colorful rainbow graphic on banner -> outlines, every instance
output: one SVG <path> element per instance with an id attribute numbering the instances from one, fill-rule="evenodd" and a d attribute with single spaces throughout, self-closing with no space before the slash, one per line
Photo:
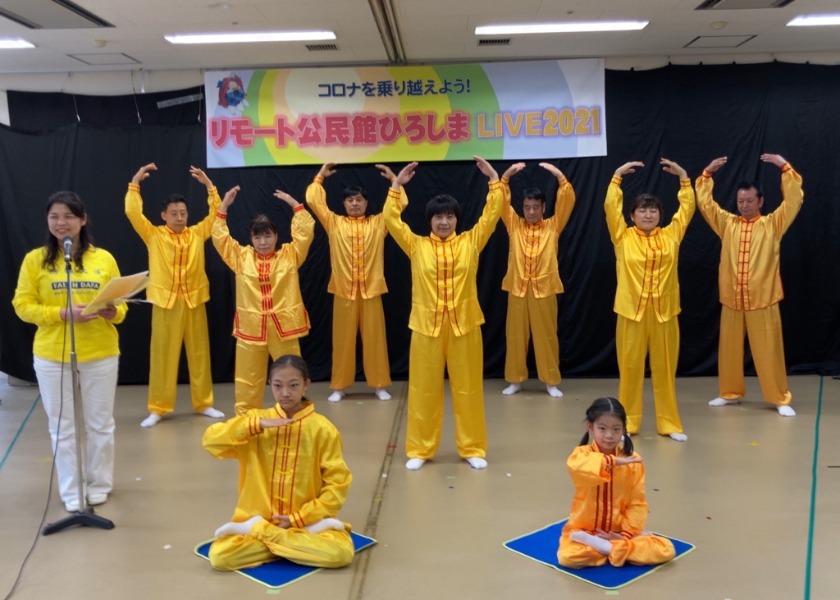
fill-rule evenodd
<path id="1" fill-rule="evenodd" d="M 207 72 L 205 78 L 207 105 L 207 156 L 209 168 L 303 164 L 449 160 L 466 160 L 477 154 L 490 159 L 518 159 L 605 155 L 606 151 L 603 60 L 597 59 L 406 67 L 371 67 Z"/>

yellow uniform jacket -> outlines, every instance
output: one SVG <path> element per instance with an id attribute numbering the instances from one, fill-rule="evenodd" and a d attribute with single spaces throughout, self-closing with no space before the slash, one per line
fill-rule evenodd
<path id="1" fill-rule="evenodd" d="M 285 426 L 262 429 L 259 422 L 263 418 L 287 418 L 279 404 L 267 409 L 252 409 L 244 415 L 210 426 L 203 435 L 203 447 L 218 459 L 238 459 L 240 467 L 239 495 L 232 521 L 241 522 L 258 515 L 268 520 L 274 515 L 289 516 L 293 527 L 300 528 L 328 517 L 336 517 L 347 497 L 352 477 L 343 457 L 341 436 L 335 426 L 325 417 L 316 413 L 313 402 L 304 401 L 303 408 L 294 415 L 294 423 Z"/>
<path id="2" fill-rule="evenodd" d="M 355 218 L 336 214 L 327 207 L 326 198 L 322 177 L 317 175 L 306 191 L 306 202 L 327 232 L 329 242 L 331 265 L 331 273 L 327 291 L 340 297 L 353 300 L 359 295 L 365 300 L 388 292 L 384 276 L 384 240 L 388 233 L 382 214 Z"/>
<path id="3" fill-rule="evenodd" d="M 300 204 L 295 210 L 291 225 L 293 242 L 283 244 L 280 249 L 268 256 L 261 256 L 250 246 L 242 246 L 230 236 L 225 215 L 218 213 L 214 223 L 212 233 L 213 243 L 223 260 L 236 275 L 236 312 L 234 318 L 234 336 L 247 342 L 258 343 L 267 343 L 269 328 L 274 328 L 282 339 L 291 339 L 306 335 L 311 325 L 301 297 L 298 272 L 307 255 L 314 236 L 314 219 Z"/>
<path id="4" fill-rule="evenodd" d="M 559 276 L 558 253 L 559 235 L 567 224 L 575 202 L 575 194 L 572 185 L 564 178 L 557 189 L 554 215 L 534 225 L 528 224 L 526 220 L 518 215 L 511 206 L 510 190 L 506 180 L 502 180 L 505 197 L 504 206 L 501 218 L 504 223 L 510 238 L 507 272 L 502 282 L 502 289 L 517 297 L 524 297 L 530 285 L 535 298 L 542 298 L 563 293 L 564 289 Z"/>
<path id="5" fill-rule="evenodd" d="M 713 178 L 705 172 L 696 181 L 698 207 L 702 216 L 722 242 L 719 275 L 720 303 L 734 310 L 745 311 L 761 309 L 781 301 L 784 296 L 780 274 L 780 240 L 798 214 L 803 202 L 802 178 L 788 162 L 782 169 L 781 181 L 783 200 L 781 204 L 773 213 L 748 220 L 720 208 L 713 198 Z"/>
<path id="6" fill-rule="evenodd" d="M 143 215 L 143 204 L 138 185 L 130 183 L 125 198 L 125 212 L 133 227 L 148 248 L 150 283 L 146 291 L 147 298 L 151 303 L 166 309 L 172 308 L 178 296 L 183 298 L 189 308 L 193 308 L 209 301 L 209 283 L 205 271 L 204 244 L 210 236 L 214 215 L 221 203 L 216 187 L 208 189 L 208 215 L 200 222 L 184 229 L 179 235 L 165 225 L 155 226 Z"/>
<path id="7" fill-rule="evenodd" d="M 681 180 L 678 194 L 679 208 L 667 227 L 653 229 L 649 236 L 635 227 L 628 227 L 623 214 L 623 194 L 620 186 L 621 178 L 613 177 L 609 185 L 604 206 L 607 224 L 616 254 L 617 286 L 614 309 L 617 314 L 634 321 L 640 321 L 649 302 L 654 310 L 658 322 L 666 322 L 680 313 L 680 297 L 677 267 L 679 247 L 695 210 L 695 194 L 689 180 Z"/>
<path id="8" fill-rule="evenodd" d="M 575 492 L 568 523 L 565 527 L 567 531 L 582 530 L 592 533 L 598 529 L 608 532 L 616 532 L 628 539 L 643 532 L 648 514 L 648 507 L 645 497 L 645 471 L 643 463 L 634 463 L 618 466 L 614 464 L 615 456 L 601 453 L 594 442 L 587 446 L 577 446 L 567 461 L 567 469 L 571 477 Z"/>
<path id="9" fill-rule="evenodd" d="M 421 236 L 414 234 L 401 218 L 400 192 L 390 188 L 383 212 L 386 224 L 393 238 L 410 259 L 412 276 L 412 306 L 409 322 L 409 329 L 431 337 L 439 337 L 444 320 L 444 314 L 448 313 L 454 335 L 463 336 L 485 322 L 478 299 L 476 280 L 479 254 L 494 231 L 502 210 L 505 195 L 499 180 L 490 182 L 486 203 L 477 224 L 470 230 L 459 234 L 453 234 L 443 241 L 435 235 Z"/>
<path id="10" fill-rule="evenodd" d="M 58 257 L 53 265 L 42 266 L 47 252 L 45 246 L 28 252 L 22 264 L 12 304 L 17 315 L 25 322 L 37 325 L 32 353 L 39 358 L 58 362 L 70 360 L 70 327 L 60 317 L 61 309 L 66 306 L 66 274 L 62 257 Z M 83 323 L 75 323 L 77 358 L 81 363 L 119 355 L 118 334 L 114 325 L 122 322 L 126 317 L 127 303 L 116 304 L 117 313 L 113 320 L 99 318 Z M 72 304 L 89 304 L 109 280 L 121 276 L 116 262 L 110 253 L 100 248 L 90 247 L 82 256 L 83 271 L 76 271 L 75 264 L 71 274 Z"/>

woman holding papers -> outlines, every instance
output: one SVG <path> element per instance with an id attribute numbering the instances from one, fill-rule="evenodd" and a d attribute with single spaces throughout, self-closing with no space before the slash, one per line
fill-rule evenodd
<path id="1" fill-rule="evenodd" d="M 33 350 L 34 367 L 52 441 L 60 496 L 68 512 L 78 512 L 80 506 L 75 437 L 72 379 L 70 367 L 70 316 L 74 322 L 80 393 L 87 441 L 84 470 L 87 505 L 97 505 L 106 502 L 113 485 L 114 429 L 113 407 L 117 380 L 119 349 L 117 332 L 114 325 L 123 321 L 127 310 L 126 303 L 109 304 L 92 314 L 83 314 L 84 309 L 108 281 L 120 275 L 116 262 L 110 253 L 93 245 L 85 205 L 75 192 L 61 191 L 50 196 L 46 209 L 48 233 L 46 245 L 31 251 L 24 257 L 13 301 L 15 312 L 23 321 L 37 325 Z M 65 262 L 70 272 L 70 293 L 68 298 Z"/>

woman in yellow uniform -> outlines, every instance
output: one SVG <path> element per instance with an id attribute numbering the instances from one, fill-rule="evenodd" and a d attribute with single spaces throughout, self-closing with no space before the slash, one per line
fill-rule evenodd
<path id="1" fill-rule="evenodd" d="M 400 188 L 414 176 L 417 163 L 409 164 L 393 179 L 383 212 L 389 232 L 411 261 L 412 287 L 412 307 L 409 323 L 412 332 L 409 357 L 409 378 L 406 453 L 408 457 L 406 468 L 416 470 L 435 455 L 439 446 L 444 407 L 444 367 L 448 370 L 453 406 L 457 452 L 475 469 L 486 468 L 486 428 L 483 397 L 483 347 L 480 326 L 485 321 L 477 296 L 476 278 L 479 254 L 494 231 L 502 210 L 504 194 L 496 172 L 488 162 L 475 156 L 478 169 L 490 179 L 486 204 L 478 222 L 471 230 L 458 234 L 455 229 L 462 212 L 459 203 L 449 195 L 437 195 L 426 204 L 426 216 L 431 228 L 430 236 L 415 235 L 401 219 Z"/>
<path id="2" fill-rule="evenodd" d="M 622 176 L 645 166 L 640 162 L 628 162 L 617 169 L 609 185 L 605 202 L 606 219 L 617 261 L 617 286 L 614 309 L 617 314 L 616 345 L 619 370 L 619 399 L 627 410 L 627 429 L 630 434 L 638 433 L 642 419 L 642 396 L 645 368 L 645 357 L 649 357 L 655 407 L 657 432 L 678 441 L 687 440 L 678 411 L 675 380 L 679 346 L 679 329 L 677 317 L 681 309 L 677 268 L 679 248 L 695 209 L 695 193 L 685 170 L 675 162 L 662 158 L 663 171 L 679 176 L 680 188 L 678 194 L 679 208 L 667 227 L 660 228 L 662 209 L 660 200 L 652 194 L 640 194 L 631 203 L 630 218 L 634 226 L 628 227 L 623 214 Z"/>
<path id="3" fill-rule="evenodd" d="M 259 215 L 252 220 L 249 228 L 252 246 L 243 246 L 231 237 L 227 224 L 227 213 L 239 190 L 238 185 L 227 192 L 216 216 L 212 232 L 213 243 L 223 260 L 236 275 L 236 307 L 233 334 L 237 340 L 235 362 L 235 412 L 239 416 L 251 408 L 262 408 L 265 384 L 265 371 L 269 355 L 274 358 L 287 354 L 301 355 L 298 339 L 308 334 L 310 322 L 301 297 L 298 272 L 307 255 L 314 236 L 314 220 L 304 207 L 286 192 L 276 190 L 274 196 L 288 204 L 294 212 L 291 222 L 292 242 L 284 244 L 277 250 L 278 236 L 275 224 L 264 215 Z"/>

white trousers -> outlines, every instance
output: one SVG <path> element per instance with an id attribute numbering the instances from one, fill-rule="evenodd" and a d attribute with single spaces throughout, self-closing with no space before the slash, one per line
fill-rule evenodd
<path id="1" fill-rule="evenodd" d="M 114 453 L 114 434 L 115 426 L 113 411 L 118 372 L 119 356 L 78 363 L 79 377 L 87 443 L 82 449 L 83 455 L 82 460 L 83 474 L 87 498 L 95 494 L 110 493 L 113 487 Z M 69 363 L 64 363 L 34 357 L 34 367 L 44 408 L 48 418 L 48 425 L 56 460 L 56 469 L 60 498 L 65 503 L 79 503 L 72 379 L 72 375 Z"/>

